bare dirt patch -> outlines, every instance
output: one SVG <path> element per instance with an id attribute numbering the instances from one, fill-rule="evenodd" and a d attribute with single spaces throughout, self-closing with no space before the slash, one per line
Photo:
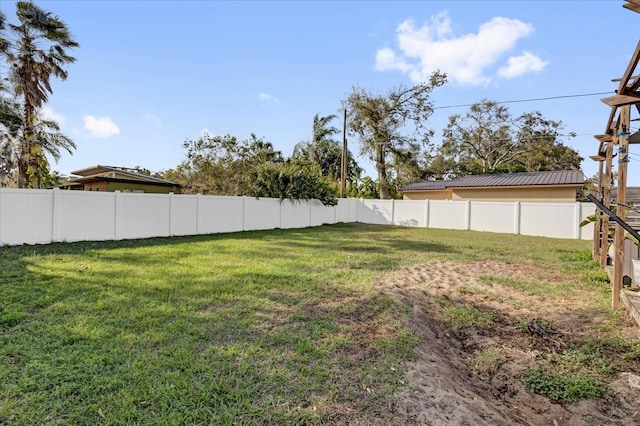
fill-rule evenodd
<path id="1" fill-rule="evenodd" d="M 536 294 L 535 288 L 518 287 L 521 283 L 538 282 L 548 285 L 570 281 L 570 276 L 562 276 L 532 265 L 514 265 L 492 260 L 474 263 L 438 262 L 405 268 L 384 279 L 379 284 L 383 293 L 399 299 L 414 310 L 409 325 L 422 336 L 423 341 L 416 350 L 416 360 L 406 365 L 409 388 L 398 394 L 395 409 L 404 424 L 449 425 L 625 425 L 640 424 L 640 392 L 629 385 L 629 376 L 617 371 L 611 377 L 615 402 L 583 401 L 572 404 L 554 403 L 545 397 L 529 393 L 520 379 L 530 368 L 543 361 L 546 354 L 559 352 L 574 339 L 592 334 L 595 325 L 605 320 L 594 310 L 589 308 L 580 292 L 560 292 L 552 298 Z M 456 327 L 446 317 L 445 307 L 451 304 L 493 314 L 490 327 Z M 532 319 L 544 320 L 555 325 L 552 335 L 522 329 Z M 624 366 L 626 372 L 640 374 L 640 366 L 630 363 Z M 626 334 L 637 334 L 637 326 L 629 322 L 622 331 Z"/>

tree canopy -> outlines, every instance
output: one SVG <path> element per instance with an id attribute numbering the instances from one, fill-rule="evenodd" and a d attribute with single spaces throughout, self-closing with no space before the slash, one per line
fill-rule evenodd
<path id="1" fill-rule="evenodd" d="M 12 90 L 15 99 L 19 104 L 21 118 L 19 130 L 12 127 L 17 123 L 15 115 L 14 101 L 4 98 L 2 105 L 3 112 L 0 116 L 4 130 L 2 136 L 3 170 L 10 165 L 17 167 L 17 186 L 40 188 L 41 181 L 48 174 L 48 162 L 45 154 L 49 152 L 56 160 L 61 148 L 71 153 L 75 146 L 71 139 L 61 134 L 59 127 L 54 121 L 43 119 L 40 115 L 40 110 L 53 92 L 51 85 L 51 77 L 65 80 L 68 74 L 65 66 L 75 61 L 74 57 L 69 54 L 68 50 L 79 46 L 62 20 L 31 2 L 19 1 L 15 4 L 18 24 L 7 24 L 4 15 L 0 15 L 0 52 L 10 66 L 8 81 L 10 85 L 4 85 L 0 88 L 4 91 Z M 14 158 L 7 157 L 10 153 Z"/>
<path id="2" fill-rule="evenodd" d="M 333 182 L 340 182 L 342 177 L 342 142 L 333 139 L 333 135 L 340 133 L 340 130 L 333 126 L 329 126 L 329 123 L 336 118 L 336 115 L 332 115 L 320 117 L 317 113 L 313 119 L 313 130 L 311 139 L 305 142 L 298 143 L 294 148 L 292 156 L 294 160 L 318 164 L 319 165 L 323 176 L 325 176 Z M 358 179 L 362 171 L 355 160 L 351 152 L 347 151 L 347 182 L 353 182 Z"/>
<path id="3" fill-rule="evenodd" d="M 183 145 L 187 152 L 186 158 L 176 168 L 164 172 L 163 177 L 182 185 L 184 193 L 199 193 L 213 195 L 226 195 L 280 198 L 296 201 L 316 198 L 329 206 L 337 203 L 336 191 L 322 174 L 320 167 L 311 163 L 284 159 L 281 152 L 274 149 L 273 144 L 253 135 L 247 140 L 239 140 L 232 135 L 212 136 L 206 134 L 197 140 L 186 140 Z"/>
<path id="4" fill-rule="evenodd" d="M 573 136 L 564 134 L 562 122 L 547 119 L 539 112 L 528 112 L 514 118 L 506 107 L 492 101 L 485 100 L 473 105 L 465 115 L 457 114 L 450 116 L 448 125 L 443 131 L 443 142 L 429 158 L 428 173 L 432 178 L 451 178 L 469 174 L 501 173 L 505 172 L 579 169 L 582 159 L 577 152 L 563 143 L 563 139 Z"/>
<path id="5" fill-rule="evenodd" d="M 348 110 L 348 127 L 351 134 L 357 136 L 360 142 L 361 154 L 370 158 L 375 164 L 378 177 L 380 199 L 389 198 L 391 183 L 388 161 L 394 154 L 396 162 L 416 155 L 426 143 L 433 132 L 425 126 L 433 110 L 430 94 L 433 90 L 446 82 L 446 75 L 435 71 L 428 82 L 409 87 L 401 85 L 383 94 L 372 93 L 360 87 L 354 87 L 351 93 L 342 102 L 342 106 Z"/>

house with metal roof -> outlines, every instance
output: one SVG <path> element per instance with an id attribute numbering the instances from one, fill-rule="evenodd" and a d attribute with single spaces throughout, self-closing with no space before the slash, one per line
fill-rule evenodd
<path id="1" fill-rule="evenodd" d="M 584 174 L 578 170 L 567 170 L 565 171 L 552 171 L 473 175 L 469 175 L 458 179 L 450 180 L 423 181 L 404 186 L 400 189 L 405 200 L 463 200 L 486 201 L 519 201 L 542 202 L 575 202 L 577 197 L 585 182 Z"/>
<path id="2" fill-rule="evenodd" d="M 181 186 L 177 183 L 168 181 L 155 176 L 150 176 L 139 172 L 135 169 L 131 169 L 120 167 L 98 165 L 78 170 L 72 172 L 73 175 L 62 188 L 76 190 L 116 192 L 114 191 L 141 193 L 181 193 Z"/>

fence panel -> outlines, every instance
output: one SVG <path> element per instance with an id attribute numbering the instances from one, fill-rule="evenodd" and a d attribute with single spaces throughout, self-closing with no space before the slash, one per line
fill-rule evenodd
<path id="1" fill-rule="evenodd" d="M 472 201 L 470 204 L 470 229 L 478 231 L 501 233 L 515 233 L 516 211 L 516 203 L 510 202 L 484 202 Z"/>
<path id="2" fill-rule="evenodd" d="M 426 201 L 402 200 L 396 200 L 394 204 L 394 211 L 393 224 L 401 226 L 416 227 L 426 227 L 425 218 L 425 211 Z"/>
<path id="3" fill-rule="evenodd" d="M 172 194 L 170 197 L 171 213 L 170 211 L 171 225 L 170 234 L 178 236 L 190 235 L 194 235 L 198 234 L 198 202 L 199 196 L 195 195 L 177 194 Z"/>
<path id="4" fill-rule="evenodd" d="M 53 209 L 53 191 L 47 190 L 25 190 L 0 188 L 0 244 L 14 245 L 48 243 L 52 241 L 53 227 L 52 213 Z"/>
<path id="5" fill-rule="evenodd" d="M 393 200 L 362 200 L 358 205 L 356 221 L 369 224 L 380 224 L 384 225 L 392 223 L 392 216 Z"/>
<path id="6" fill-rule="evenodd" d="M 125 239 L 159 237 L 169 236 L 170 230 L 170 203 L 168 194 L 158 194 L 116 193 L 116 239 Z"/>
<path id="7" fill-rule="evenodd" d="M 580 204 L 582 205 L 581 210 L 580 222 L 586 220 L 589 216 L 594 215 L 596 210 L 596 206 L 592 203 L 588 202 L 584 202 Z M 581 227 L 580 228 L 580 239 L 587 240 L 593 239 L 594 235 L 594 229 L 595 223 L 591 222 L 586 225 Z"/>
<path id="8" fill-rule="evenodd" d="M 245 197 L 244 218 L 244 230 L 263 230 L 281 228 L 280 217 L 280 211 L 281 207 L 279 199 L 262 198 L 258 199 L 251 197 Z"/>
<path id="9" fill-rule="evenodd" d="M 301 228 L 310 226 L 311 210 L 311 206 L 309 202 L 305 201 L 297 203 L 292 202 L 289 200 L 283 200 L 281 207 L 281 214 L 280 225 L 283 229 L 294 228 Z"/>
<path id="10" fill-rule="evenodd" d="M 243 207 L 244 209 L 244 197 L 205 196 L 199 196 L 198 201 L 198 233 L 203 234 L 237 232 L 243 230 L 244 218 Z"/>
<path id="11" fill-rule="evenodd" d="M 116 238 L 115 203 L 115 193 L 101 192 L 69 191 L 53 190 L 55 202 L 60 204 L 53 212 L 57 231 L 54 227 L 54 241 L 82 241 L 91 240 L 95 241 L 110 240 Z"/>
<path id="12" fill-rule="evenodd" d="M 520 233 L 524 235 L 553 237 L 554 238 L 576 238 L 575 203 L 528 203 L 522 202 L 520 210 Z"/>
<path id="13" fill-rule="evenodd" d="M 436 228 L 455 229 L 462 230 L 467 228 L 466 212 L 467 208 L 467 201 L 429 201 L 428 224 L 429 228 Z"/>
<path id="14" fill-rule="evenodd" d="M 335 223 L 345 223 L 350 222 L 349 215 L 350 217 L 350 212 L 351 202 L 355 202 L 357 200 L 349 199 L 345 199 L 343 198 L 338 200 L 338 204 L 334 207 L 335 211 Z"/>
<path id="15" fill-rule="evenodd" d="M 311 208 L 310 222 L 310 226 L 319 226 L 325 224 L 330 224 L 335 223 L 335 211 L 334 207 L 330 206 L 325 206 L 318 200 L 313 199 L 309 201 Z"/>

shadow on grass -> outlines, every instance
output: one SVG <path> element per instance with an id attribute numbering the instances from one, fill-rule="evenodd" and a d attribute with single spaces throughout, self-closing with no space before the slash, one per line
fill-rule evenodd
<path id="1" fill-rule="evenodd" d="M 418 250 L 442 252 L 453 248 L 430 242 L 385 236 L 384 233 L 394 229 L 405 229 L 399 227 L 368 225 L 353 223 L 351 224 L 340 224 L 298 229 L 282 229 L 259 231 L 247 231 L 231 233 L 165 237 L 108 241 L 90 241 L 53 243 L 44 245 L 28 245 L 4 247 L 0 248 L 0 256 L 20 257 L 25 256 L 34 256 L 54 254 L 75 254 L 97 250 L 111 250 L 165 246 L 228 240 L 245 241 L 259 240 L 276 242 L 289 247 L 335 247 L 342 250 L 360 250 L 376 252 L 387 252 L 391 250 Z M 317 235 L 323 236 L 322 240 L 318 240 Z M 281 242 L 289 239 L 293 241 Z"/>
<path id="2" fill-rule="evenodd" d="M 373 349 L 381 338 L 392 343 L 397 339 L 393 328 L 369 340 L 339 318 L 358 323 L 359 313 L 367 313 L 367 322 L 388 324 L 399 317 L 392 306 L 334 284 L 317 275 L 271 270 L 234 269 L 227 274 L 202 274 L 193 279 L 187 270 L 156 281 L 145 279 L 144 271 L 116 268 L 116 264 L 127 259 L 128 251 L 97 261 L 111 268 L 96 272 L 67 263 L 57 270 L 56 255 L 20 258 L 11 263 L 14 280 L 2 282 L 2 309 L 24 313 L 0 327 L 0 345 L 3 349 L 0 372 L 6 380 L 0 388 L 0 401 L 11 409 L 0 409 L 0 423 L 29 424 L 61 420 L 72 423 L 209 423 L 228 424 L 248 419 L 262 423 L 287 423 L 328 422 L 347 405 L 358 418 L 375 418 L 381 410 L 377 406 L 394 391 L 397 382 L 388 376 L 400 359 Z M 137 263 L 151 269 L 158 268 L 151 252 L 137 256 Z M 381 383 L 375 396 L 365 394 L 360 384 L 374 379 Z M 365 350 L 371 354 L 355 365 L 351 353 Z"/>

